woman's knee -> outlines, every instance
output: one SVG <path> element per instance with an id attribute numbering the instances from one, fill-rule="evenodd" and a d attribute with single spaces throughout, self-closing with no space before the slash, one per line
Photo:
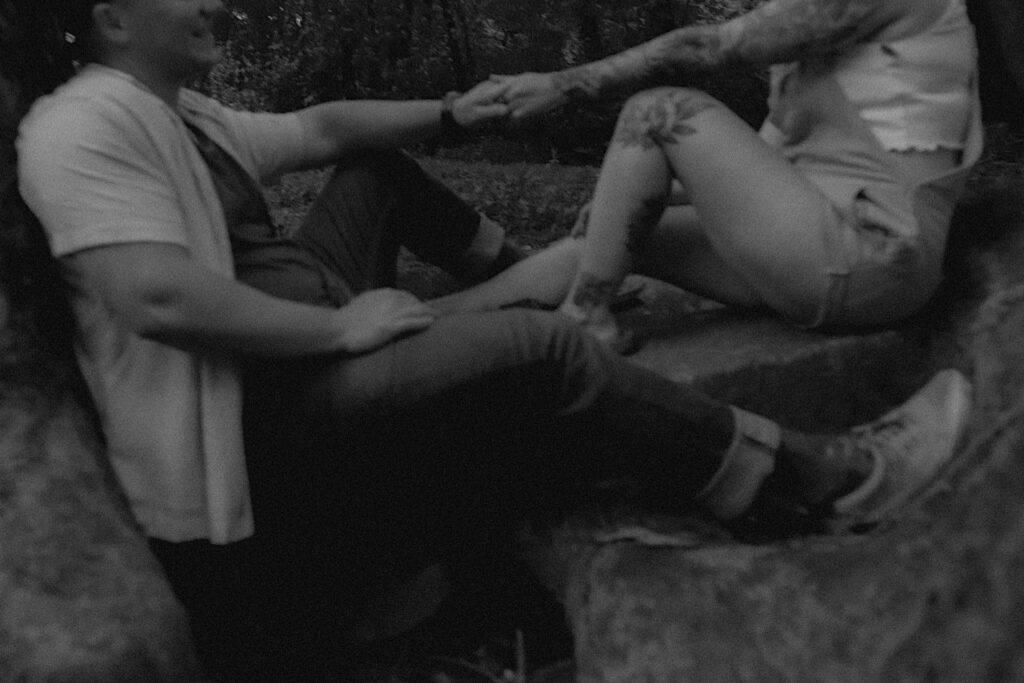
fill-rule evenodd
<path id="1" fill-rule="evenodd" d="M 614 140 L 622 144 L 640 145 L 646 147 L 660 146 L 673 141 L 679 136 L 692 132 L 692 120 L 705 111 L 718 108 L 727 109 L 723 103 L 705 92 L 697 89 L 680 87 L 660 87 L 638 92 L 628 99 L 619 116 Z"/>

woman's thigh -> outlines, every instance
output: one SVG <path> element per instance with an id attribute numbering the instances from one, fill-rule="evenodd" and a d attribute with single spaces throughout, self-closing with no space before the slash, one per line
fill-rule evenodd
<path id="1" fill-rule="evenodd" d="M 765 301 L 755 288 L 718 252 L 701 225 L 695 209 L 688 205 L 668 207 L 647 240 L 645 247 L 636 257 L 635 266 L 638 273 L 674 284 L 694 293 L 725 304 L 753 307 L 764 306 Z"/>
<path id="2" fill-rule="evenodd" d="M 702 229 L 715 253 L 772 307 L 797 320 L 809 321 L 815 318 L 827 284 L 824 272 L 830 261 L 825 235 L 827 226 L 836 220 L 832 207 L 817 187 L 734 113 L 708 95 L 694 90 L 666 88 L 642 94 L 656 111 L 665 111 L 666 99 L 682 103 L 668 109 L 677 112 L 676 130 L 681 131 L 660 144 L 673 172 L 688 189 Z"/>

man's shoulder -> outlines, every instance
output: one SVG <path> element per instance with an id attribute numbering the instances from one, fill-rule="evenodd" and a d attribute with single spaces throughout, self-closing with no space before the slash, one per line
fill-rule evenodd
<path id="1" fill-rule="evenodd" d="M 69 148 L 87 144 L 110 123 L 95 102 L 86 97 L 73 96 L 68 93 L 55 93 L 39 99 L 22 120 L 19 126 L 17 145 L 20 165 L 41 155 L 47 158 L 58 158 L 67 152 Z"/>
<path id="2" fill-rule="evenodd" d="M 77 139 L 93 131 L 111 128 L 126 131 L 143 120 L 153 120 L 146 112 L 156 106 L 154 102 L 157 98 L 125 79 L 101 70 L 85 69 L 53 92 L 38 99 L 19 125 L 19 134 L 24 141 L 39 137 L 54 142 L 65 139 Z"/>

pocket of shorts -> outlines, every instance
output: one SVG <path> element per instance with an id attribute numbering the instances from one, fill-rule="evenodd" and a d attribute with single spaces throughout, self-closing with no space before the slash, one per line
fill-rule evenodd
<path id="1" fill-rule="evenodd" d="M 852 244 L 847 244 L 847 263 L 853 269 L 868 264 L 874 264 L 899 268 L 913 266 L 917 260 L 917 245 L 919 232 L 911 201 L 907 198 L 884 196 L 888 194 L 863 187 L 854 197 L 851 208 L 852 222 Z"/>

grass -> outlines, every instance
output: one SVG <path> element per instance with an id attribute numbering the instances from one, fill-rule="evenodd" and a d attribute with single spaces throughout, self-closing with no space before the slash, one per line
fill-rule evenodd
<path id="1" fill-rule="evenodd" d="M 420 164 L 475 207 L 503 226 L 521 245 L 533 247 L 541 246 L 568 232 L 574 223 L 580 206 L 588 201 L 597 177 L 597 169 L 592 167 L 518 163 L 505 164 L 432 158 L 420 158 Z M 275 216 L 285 227 L 294 228 L 327 179 L 328 171 L 311 171 L 286 176 L 269 193 Z"/>
<path id="2" fill-rule="evenodd" d="M 518 162 L 497 164 L 483 161 L 464 161 L 454 158 L 420 157 L 419 161 L 429 171 L 475 207 L 502 225 L 517 242 L 531 248 L 540 247 L 568 233 L 575 221 L 579 208 L 589 200 L 598 176 L 598 168 L 589 166 L 564 166 L 556 163 L 536 164 Z M 969 191 L 976 193 L 1018 188 L 1024 184 L 1024 136 L 998 124 L 988 127 L 986 150 L 970 179 Z M 312 171 L 287 176 L 269 192 L 276 217 L 284 226 L 295 227 L 326 180 L 328 171 Z"/>

